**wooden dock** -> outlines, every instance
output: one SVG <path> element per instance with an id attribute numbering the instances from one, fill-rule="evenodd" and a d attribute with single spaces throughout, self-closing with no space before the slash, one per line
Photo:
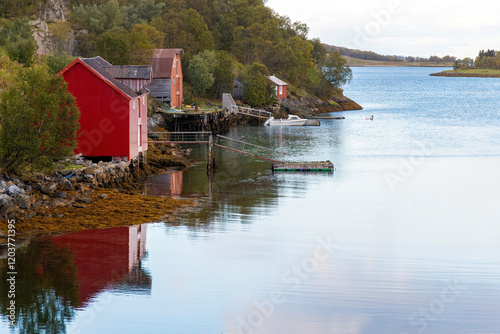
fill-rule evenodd
<path id="1" fill-rule="evenodd" d="M 328 160 L 329 161 L 311 162 L 300 162 L 276 163 L 272 164 L 272 170 L 275 172 L 280 172 L 297 171 L 314 172 L 318 171 L 323 172 L 333 172 L 334 166 L 332 162 Z"/>
<path id="2" fill-rule="evenodd" d="M 345 119 L 345 117 L 341 116 L 309 116 L 306 118 L 311 119 Z"/>
<path id="3" fill-rule="evenodd" d="M 307 121 L 305 122 L 303 126 L 320 126 L 320 122 L 318 120 L 314 119 L 307 119 Z"/>

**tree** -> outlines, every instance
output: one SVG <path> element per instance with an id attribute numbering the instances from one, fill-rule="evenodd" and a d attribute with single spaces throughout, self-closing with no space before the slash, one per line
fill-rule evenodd
<path id="1" fill-rule="evenodd" d="M 474 66 L 474 60 L 471 58 L 467 57 L 462 60 L 464 61 L 462 61 L 465 67 L 470 67 Z"/>
<path id="2" fill-rule="evenodd" d="M 194 40 L 193 50 L 191 50 L 194 54 L 205 50 L 213 50 L 214 46 L 214 41 L 213 36 L 203 18 L 197 11 L 193 9 L 189 9 L 186 14 L 187 18 L 187 23 L 186 28 L 187 32 L 191 34 Z"/>
<path id="3" fill-rule="evenodd" d="M 215 58 L 214 79 L 214 83 L 212 86 L 211 93 L 214 98 L 220 98 L 223 93 L 231 93 L 233 88 L 233 83 L 235 76 L 233 72 L 233 62 L 229 54 L 225 51 L 216 51 Z"/>
<path id="4" fill-rule="evenodd" d="M 46 61 L 49 68 L 50 73 L 55 74 L 56 74 L 63 69 L 69 64 L 73 61 L 74 58 L 68 55 L 62 47 L 59 47 L 54 53 L 54 54 L 47 56 Z"/>
<path id="5" fill-rule="evenodd" d="M 325 63 L 321 70 L 327 80 L 334 86 L 338 88 L 350 82 L 352 78 L 352 72 L 348 65 L 347 66 L 347 61 L 343 58 L 337 50 L 334 50 L 328 54 L 325 60 Z"/>
<path id="6" fill-rule="evenodd" d="M 0 53 L 0 91 L 6 91 L 15 81 L 15 75 L 22 65 L 15 61 L 10 60 L 9 56 Z"/>
<path id="7" fill-rule="evenodd" d="M 267 79 L 268 73 L 266 66 L 260 63 L 254 63 L 250 66 L 247 66 L 246 73 L 246 78 L 243 80 L 245 85 L 243 97 L 244 101 L 252 106 L 260 106 L 272 103 L 275 97 L 275 91 L 272 86 L 269 80 Z"/>
<path id="8" fill-rule="evenodd" d="M 81 4 L 78 6 L 74 6 L 72 11 L 71 20 L 74 26 L 78 28 L 85 29 L 91 34 L 99 35 L 108 30 L 119 27 L 123 24 L 123 14 L 120 10 L 120 6 L 117 0 L 109 0 L 108 2 L 102 5 L 85 5 Z"/>
<path id="9" fill-rule="evenodd" d="M 314 67 L 314 60 L 311 54 L 313 47 L 310 43 L 297 36 L 289 38 L 286 43 L 286 49 L 284 57 L 286 62 L 286 67 L 283 69 L 286 79 L 290 81 L 291 83 L 296 84 L 308 75 L 310 69 Z"/>
<path id="10" fill-rule="evenodd" d="M 155 0 L 138 0 L 140 1 L 135 1 L 128 6 L 124 6 L 120 8 L 122 15 L 123 19 L 123 23 L 126 28 L 130 30 L 134 25 L 144 23 L 150 23 L 154 17 L 161 15 L 162 10 L 165 6 L 165 3 L 161 3 L 155 4 Z"/>
<path id="11" fill-rule="evenodd" d="M 130 60 L 130 47 L 129 43 L 128 34 L 126 30 L 116 30 L 114 31 L 107 31 L 101 35 L 96 39 L 95 45 L 97 53 L 112 64 L 115 65 L 125 65 L 129 64 Z"/>
<path id="12" fill-rule="evenodd" d="M 79 126 L 79 113 L 74 96 L 67 91 L 67 84 L 62 77 L 49 74 L 45 67 L 35 66 L 28 68 L 22 68 L 16 73 L 15 82 L 9 89 L 3 92 L 0 104 L 1 123 L 0 134 L 0 154 L 3 166 L 8 170 L 19 173 L 26 169 L 36 170 L 53 167 L 53 162 L 71 154 L 77 145 L 76 136 Z"/>
<path id="13" fill-rule="evenodd" d="M 194 91 L 194 94 L 200 96 L 214 84 L 214 67 L 215 57 L 214 52 L 209 51 L 205 51 L 201 53 L 194 56 L 191 60 L 189 64 L 188 69 L 190 81 Z"/>
<path id="14" fill-rule="evenodd" d="M 325 59 L 327 54 L 327 50 L 326 48 L 321 42 L 319 38 L 315 38 L 309 41 L 313 47 L 311 54 L 317 65 L 317 66 L 321 67 Z"/>
<path id="15" fill-rule="evenodd" d="M 0 29 L 0 45 L 5 45 L 8 54 L 11 59 L 23 64 L 30 67 L 34 62 L 34 56 L 38 48 L 38 46 L 33 35 L 32 29 L 27 19 L 19 19 L 5 26 Z"/>
<path id="16" fill-rule="evenodd" d="M 131 55 L 130 64 L 143 65 L 149 64 L 149 62 L 152 57 L 154 49 L 158 48 L 162 48 L 163 42 L 165 38 L 165 34 L 159 31 L 146 23 L 134 25 L 129 36 L 129 39 Z"/>

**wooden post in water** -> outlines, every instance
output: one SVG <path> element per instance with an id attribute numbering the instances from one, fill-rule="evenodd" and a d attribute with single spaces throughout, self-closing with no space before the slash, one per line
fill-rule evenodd
<path id="1" fill-rule="evenodd" d="M 214 159 L 213 149 L 214 145 L 213 136 L 214 135 L 210 134 L 209 139 L 209 149 L 207 167 L 207 171 L 210 172 L 214 172 L 216 168 L 215 157 Z"/>

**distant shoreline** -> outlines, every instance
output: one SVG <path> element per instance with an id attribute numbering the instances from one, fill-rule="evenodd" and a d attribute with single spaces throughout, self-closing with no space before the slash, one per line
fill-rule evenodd
<path id="1" fill-rule="evenodd" d="M 454 65 L 451 63 L 441 63 L 419 62 L 404 62 L 382 61 L 368 60 L 360 59 L 346 56 L 342 56 L 346 59 L 349 67 L 448 67 L 450 68 Z"/>
<path id="2" fill-rule="evenodd" d="M 486 69 L 464 69 L 460 70 L 453 70 L 445 71 L 437 73 L 430 74 L 430 76 L 456 77 L 471 77 L 494 78 L 500 78 L 500 70 Z"/>

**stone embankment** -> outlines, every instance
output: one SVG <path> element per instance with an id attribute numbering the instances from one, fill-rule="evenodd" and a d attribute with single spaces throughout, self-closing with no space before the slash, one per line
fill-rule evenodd
<path id="1" fill-rule="evenodd" d="M 78 208 L 83 208 L 92 201 L 88 198 L 94 188 L 120 188 L 125 189 L 144 174 L 138 163 L 116 162 L 107 162 L 93 163 L 89 161 L 80 160 L 75 162 L 78 167 L 49 175 L 38 174 L 22 180 L 18 178 L 11 178 L 5 177 L 0 180 L 0 216 L 15 220 L 32 218 L 37 215 L 37 211 L 42 208 L 46 208 L 70 206 Z M 104 200 L 106 196 L 102 196 Z"/>

